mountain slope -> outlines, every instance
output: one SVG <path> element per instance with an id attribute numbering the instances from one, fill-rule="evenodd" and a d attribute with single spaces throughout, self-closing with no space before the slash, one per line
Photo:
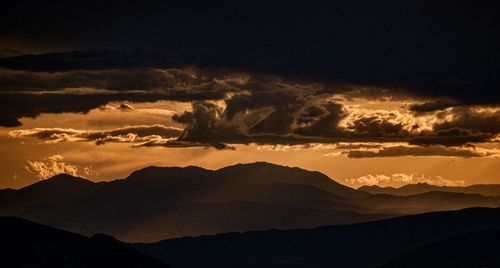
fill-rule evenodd
<path id="1" fill-rule="evenodd" d="M 388 194 L 393 195 L 404 196 L 415 195 L 433 191 L 448 192 L 458 193 L 473 194 L 478 194 L 486 196 L 500 196 L 500 184 L 484 184 L 472 185 L 463 187 L 453 186 L 444 186 L 430 185 L 426 183 L 419 183 L 415 184 L 408 184 L 399 188 L 389 187 L 380 187 L 376 185 L 370 186 L 363 186 L 357 189 L 359 190 L 374 194 Z"/>
<path id="2" fill-rule="evenodd" d="M 432 192 L 409 196 L 375 195 L 352 189 L 337 183 L 321 173 L 295 168 L 290 168 L 262 162 L 247 164 L 240 164 L 216 170 L 209 170 L 197 167 L 148 167 L 134 172 L 125 179 L 102 183 L 94 183 L 67 175 L 61 175 L 18 190 L 0 190 L 0 215 L 18 216 L 42 223 L 87 235 L 98 233 L 108 233 L 121 240 L 132 242 L 136 241 L 147 242 L 176 237 L 206 235 L 228 232 L 238 232 L 254 230 L 308 228 L 317 226 L 356 223 L 402 215 L 441 210 L 453 210 L 476 206 L 491 207 L 500 206 L 500 198 L 469 194 L 442 192 Z"/>
<path id="3" fill-rule="evenodd" d="M 426 193 L 408 196 L 397 196 L 385 194 L 381 194 L 373 195 L 355 200 L 354 204 L 361 206 L 371 207 L 371 208 L 394 213 L 411 214 L 435 211 L 454 210 L 472 207 L 500 207 L 500 197 L 494 197 L 484 196 L 477 194 L 469 194 L 446 192 L 426 192 Z"/>
<path id="4" fill-rule="evenodd" d="M 48 179 L 40 181 L 31 185 L 18 190 L 6 189 L 0 190 L 0 214 L 5 215 L 20 213 L 24 210 L 51 203 L 65 203 L 78 200 L 85 196 L 99 187 L 97 184 L 82 178 L 76 177 L 66 174 L 60 174 Z"/>
<path id="5" fill-rule="evenodd" d="M 323 207 L 315 208 L 316 202 L 305 202 L 294 204 L 274 204 L 241 200 L 218 202 L 169 203 L 147 202 L 139 200 L 133 205 L 133 199 L 129 202 L 122 204 L 118 202 L 103 203 L 96 205 L 105 199 L 92 199 L 89 204 L 85 200 L 65 205 L 58 205 L 48 206 L 24 212 L 22 216 L 36 221 L 88 235 L 98 232 L 108 233 L 124 241 L 157 241 L 165 238 L 214 234 L 226 232 L 237 232 L 253 230 L 264 230 L 274 228 L 286 229 L 312 227 L 324 225 L 354 223 L 390 217 L 390 215 L 373 213 L 360 213 L 342 208 L 345 206 L 334 202 L 321 201 Z M 277 193 L 286 194 L 286 189 L 275 188 Z"/>
<path id="6" fill-rule="evenodd" d="M 100 235 L 93 238 L 89 238 L 65 231 L 42 225 L 19 218 L 9 217 L 0 217 L 0 235 L 1 239 L 0 266 L 5 267 L 49 267 L 53 268 L 62 267 L 158 267 L 170 267 L 149 256 L 144 255 L 138 252 L 126 245 L 108 236 Z"/>
<path id="7" fill-rule="evenodd" d="M 212 267 L 371 267 L 385 263 L 394 258 L 428 244 L 436 242 L 450 236 L 462 233 L 500 227 L 500 209 L 473 208 L 459 211 L 438 212 L 351 225 L 322 227 L 306 230 L 298 230 L 250 232 L 242 234 L 225 234 L 192 238 L 171 239 L 151 244 L 136 244 L 136 248 L 145 253 L 167 261 L 176 267 L 197 267 L 201 266 Z"/>
<path id="8" fill-rule="evenodd" d="M 277 182 L 280 183 L 291 183 L 308 185 L 316 187 L 342 197 L 349 198 L 367 196 L 364 192 L 358 191 L 338 183 L 321 173 L 316 171 L 309 171 L 296 167 L 290 168 L 264 162 L 258 162 L 250 164 L 239 164 L 223 168 L 216 171 L 220 177 L 236 178 L 243 182 L 255 182 L 256 178 L 258 178 L 258 182 L 263 183 Z"/>
<path id="9" fill-rule="evenodd" d="M 197 167 L 148 167 L 134 172 L 125 179 L 91 185 L 75 194 L 77 198 L 65 201 L 61 198 L 52 202 L 40 202 L 35 205 L 27 206 L 5 215 L 15 215 L 53 226 L 88 235 L 101 232 L 110 234 L 124 241 L 157 241 L 165 238 L 214 234 L 223 232 L 259 230 L 274 228 L 300 228 L 324 225 L 353 223 L 389 217 L 365 208 L 353 205 L 351 199 L 369 194 L 349 188 L 337 183 L 320 173 L 259 162 L 251 164 L 237 165 L 217 170 L 208 170 Z M 58 186 L 51 190 L 45 188 L 45 192 L 61 191 Z M 55 179 L 42 182 L 50 187 Z M 18 203 L 5 201 L 6 206 Z M 21 200 L 26 199 L 25 195 L 20 195 Z"/>
<path id="10" fill-rule="evenodd" d="M 456 267 L 485 268 L 500 267 L 500 256 L 498 251 L 498 247 L 500 239 L 500 229 L 487 230 L 471 232 L 450 237 L 418 249 L 397 258 L 384 265 L 380 266 L 386 268 L 399 267 L 403 268 L 420 267 L 447 267 L 452 268 Z"/>

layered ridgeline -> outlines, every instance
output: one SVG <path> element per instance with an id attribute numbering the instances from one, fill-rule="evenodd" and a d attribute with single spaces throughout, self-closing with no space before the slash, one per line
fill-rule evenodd
<path id="1" fill-rule="evenodd" d="M 383 265 L 382 268 L 397 268 L 404 267 L 409 268 L 432 267 L 476 267 L 487 268 L 500 267 L 500 254 L 498 253 L 500 237 L 500 226 L 496 228 L 469 232 L 452 236 L 450 237 L 428 245 L 405 254 Z"/>
<path id="2" fill-rule="evenodd" d="M 76 268 L 101 267 L 148 268 L 167 268 L 171 266 L 135 250 L 131 247 L 106 235 L 99 234 L 90 238 L 18 218 L 10 217 L 0 217 L 0 249 L 0 267 L 40 267 L 63 268 L 71 267 Z"/>
<path id="3" fill-rule="evenodd" d="M 381 266 L 386 267 L 500 267 L 498 249 L 500 222 L 500 208 L 472 208 L 459 211 L 436 212 L 350 225 L 318 227 L 313 229 L 256 231 L 244 233 L 232 233 L 191 238 L 181 238 L 166 240 L 150 244 L 135 244 L 136 249 L 159 259 L 167 261 L 172 265 L 179 268 L 202 267 L 239 267 L 243 268 L 284 267 L 347 267 L 364 268 Z"/>
<path id="4" fill-rule="evenodd" d="M 372 194 L 347 187 L 318 172 L 258 162 L 231 166 L 217 170 L 208 170 L 197 167 L 149 167 L 133 172 L 128 178 L 107 182 L 94 183 L 84 179 L 62 174 L 18 190 L 6 189 L 0 191 L 0 215 L 17 216 L 87 235 L 106 233 L 125 241 L 138 242 L 156 241 L 168 238 L 256 230 L 306 228 L 327 225 L 357 223 L 391 217 L 398 215 L 440 210 L 451 210 L 469 207 L 500 207 L 500 198 L 475 194 L 432 192 L 410 196 L 396 196 L 384 194 Z"/>
<path id="5" fill-rule="evenodd" d="M 0 191 L 0 214 L 5 215 L 18 216 L 42 223 L 88 235 L 96 233 L 106 233 L 126 241 L 156 241 L 170 237 L 191 236 L 236 231 L 260 230 L 274 228 L 302 228 L 333 224 L 343 224 L 377 219 L 388 217 L 351 204 L 348 199 L 367 196 L 368 193 L 355 190 L 337 183 L 321 173 L 263 163 L 232 166 L 213 171 L 195 167 L 149 167 L 134 172 L 125 179 L 108 182 L 95 183 L 67 175 L 59 175 L 18 190 L 7 189 Z"/>
<path id="6" fill-rule="evenodd" d="M 500 196 L 500 184 L 482 184 L 466 186 L 462 187 L 458 186 L 444 186 L 432 185 L 425 183 L 417 183 L 415 184 L 408 184 L 398 188 L 390 187 L 380 187 L 376 185 L 368 186 L 363 186 L 357 189 L 359 190 L 374 194 L 385 194 L 403 196 L 407 196 L 420 194 L 429 192 L 433 191 L 446 192 L 460 193 L 469 194 L 478 194 L 486 196 Z"/>

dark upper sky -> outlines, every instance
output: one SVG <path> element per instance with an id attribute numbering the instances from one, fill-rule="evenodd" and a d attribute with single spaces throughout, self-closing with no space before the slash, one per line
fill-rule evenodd
<path id="1" fill-rule="evenodd" d="M 0 178 L 0 187 L 17 187 L 62 172 L 89 177 L 96 180 L 122 177 L 133 170 L 148 165 L 199 165 L 213 169 L 237 162 L 268 161 L 320 170 L 351 185 L 380 183 L 426 182 L 454 185 L 497 182 L 500 147 L 500 5 L 498 1 L 424 1 L 196 1 L 102 1 L 96 4 L 85 1 L 17 1 L 4 2 L 0 9 L 0 155 Z"/>
<path id="2" fill-rule="evenodd" d="M 450 96 L 460 101 L 479 103 L 496 103 L 500 101 L 499 84 L 500 56 L 498 50 L 499 45 L 500 5 L 497 1 L 323 1 L 200 1 L 200 3 L 184 1 L 138 1 L 134 3 L 119 1 L 91 4 L 85 1 L 71 1 L 62 4 L 50 1 L 16 1 L 2 6 L 0 13 L 1 37 L 5 44 L 0 46 L 4 54 L 14 54 L 18 51 L 37 51 L 102 49 L 149 52 L 165 55 L 175 63 L 272 73 L 303 79 L 316 79 L 409 88 L 418 94 Z"/>

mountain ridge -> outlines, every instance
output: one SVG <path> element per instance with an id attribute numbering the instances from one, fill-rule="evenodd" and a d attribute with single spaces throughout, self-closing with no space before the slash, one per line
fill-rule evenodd
<path id="1" fill-rule="evenodd" d="M 19 216 L 57 227 L 89 235 L 96 233 L 108 233 L 121 240 L 132 241 L 154 241 L 170 237 L 190 235 L 212 234 L 229 231 L 263 230 L 277 227 L 286 229 L 324 225 L 359 222 L 389 217 L 388 213 L 381 213 L 351 204 L 350 198 L 370 195 L 337 183 L 321 173 L 260 162 L 230 166 L 216 170 L 209 170 L 194 166 L 182 167 L 146 167 L 131 173 L 128 177 L 114 181 L 91 184 L 88 191 L 79 191 L 79 198 L 68 200 L 52 200 L 48 202 L 29 203 L 13 209 L 8 197 L 0 195 L 8 209 L 0 209 L 0 215 L 8 215 Z M 55 185 L 50 179 L 42 185 Z M 315 208 L 315 203 L 321 203 L 321 208 Z M 32 188 L 28 187 L 18 191 L 24 192 Z"/>
<path id="2" fill-rule="evenodd" d="M 208 235 L 234 231 L 239 232 L 277 228 L 288 229 L 363 222 L 403 215 L 442 210 L 453 210 L 476 206 L 491 207 L 500 206 L 500 198 L 470 194 L 443 192 L 429 192 L 412 196 L 399 196 L 383 194 L 372 194 L 350 188 L 336 182 L 320 172 L 313 172 L 295 167 L 288 167 L 262 162 L 239 164 L 214 170 L 192 166 L 182 167 L 147 167 L 133 172 L 124 179 L 96 183 L 68 175 L 59 175 L 52 178 L 18 190 L 0 190 L 0 215 L 22 217 L 42 223 L 87 235 L 98 233 L 107 233 L 123 241 L 136 242 L 157 241 L 162 239 L 184 236 Z"/>
<path id="3" fill-rule="evenodd" d="M 152 257 L 141 253 L 131 248 L 131 247 L 108 236 L 107 240 L 97 237 L 90 238 L 66 231 L 61 230 L 24 219 L 15 217 L 0 217 L 0 235 L 2 238 L 1 242 L 0 263 L 3 267 L 52 267 L 56 268 L 75 267 L 131 267 L 167 268 L 171 267 L 157 260 Z"/>
<path id="4" fill-rule="evenodd" d="M 381 187 L 376 185 L 359 187 L 358 190 L 367 192 L 373 194 L 387 194 L 405 196 L 414 195 L 432 191 L 453 192 L 457 193 L 476 194 L 480 194 L 486 196 L 500 196 L 500 184 L 477 184 L 466 186 L 443 186 L 433 185 L 426 183 L 417 183 L 415 184 L 409 184 L 402 186 L 398 188 L 392 187 Z"/>
<path id="5" fill-rule="evenodd" d="M 160 259 L 167 259 L 176 267 L 197 267 L 201 265 L 215 267 L 341 267 L 372 267 L 384 264 L 397 257 L 426 245 L 437 242 L 448 237 L 467 232 L 496 228 L 500 225 L 500 208 L 470 208 L 462 210 L 443 212 L 434 212 L 348 225 L 326 226 L 308 229 L 284 230 L 253 231 L 242 233 L 227 233 L 218 235 L 171 239 L 149 244 L 134 244 L 135 248 L 145 253 Z M 195 254 L 196 258 L 189 258 Z"/>

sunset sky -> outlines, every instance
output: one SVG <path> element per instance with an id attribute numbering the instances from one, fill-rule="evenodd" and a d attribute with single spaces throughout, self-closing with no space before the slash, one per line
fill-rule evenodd
<path id="1" fill-rule="evenodd" d="M 364 185 L 399 186 L 410 183 L 424 182 L 441 185 L 500 184 L 500 64 L 498 18 L 493 1 L 478 3 L 463 1 L 435 4 L 430 1 L 399 1 L 400 5 L 386 2 L 376 4 L 365 0 L 366 7 L 358 11 L 356 3 L 317 5 L 283 1 L 263 7 L 244 1 L 238 4 L 217 3 L 197 5 L 158 1 L 140 7 L 112 1 L 96 9 L 79 2 L 65 5 L 43 3 L 27 5 L 21 1 L 0 11 L 0 24 L 10 26 L 0 29 L 0 76 L 0 188 L 18 188 L 63 172 L 97 181 L 124 178 L 133 171 L 148 166 L 198 166 L 215 169 L 234 164 L 262 161 L 320 171 L 341 183 L 353 187 Z"/>

